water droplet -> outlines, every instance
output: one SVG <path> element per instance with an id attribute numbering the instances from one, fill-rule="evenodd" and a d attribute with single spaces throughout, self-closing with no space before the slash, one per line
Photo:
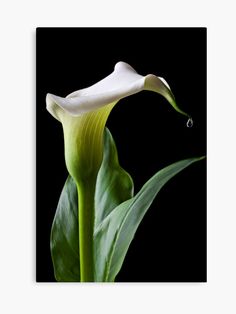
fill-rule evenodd
<path id="1" fill-rule="evenodd" d="M 191 118 L 189 118 L 186 124 L 187 127 L 190 128 L 193 126 L 193 119 Z"/>

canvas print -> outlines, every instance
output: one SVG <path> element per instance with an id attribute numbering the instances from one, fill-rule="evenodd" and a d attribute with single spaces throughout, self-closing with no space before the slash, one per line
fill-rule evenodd
<path id="1" fill-rule="evenodd" d="M 206 282 L 206 274 L 206 28 L 37 28 L 37 35 L 37 178 L 36 253 L 36 281 L 43 282 Z"/>

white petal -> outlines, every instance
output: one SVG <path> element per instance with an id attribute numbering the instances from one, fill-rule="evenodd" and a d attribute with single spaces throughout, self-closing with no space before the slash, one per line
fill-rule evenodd
<path id="1" fill-rule="evenodd" d="M 70 115 L 77 116 L 87 112 L 89 112 L 111 103 L 115 103 L 125 97 L 139 92 L 143 90 L 150 90 L 161 94 L 172 104 L 174 97 L 168 85 L 165 80 L 154 75 L 150 74 L 146 76 L 139 75 L 131 66 L 124 62 L 118 62 L 115 67 L 113 72 L 105 78 L 92 86 L 74 92 L 70 94 L 65 98 L 53 95 L 54 94 L 47 94 L 46 102 L 48 111 L 57 119 L 60 120 L 60 116 L 61 110 L 67 111 Z"/>

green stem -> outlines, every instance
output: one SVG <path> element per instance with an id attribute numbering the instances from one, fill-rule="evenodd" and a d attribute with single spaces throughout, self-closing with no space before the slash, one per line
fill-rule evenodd
<path id="1" fill-rule="evenodd" d="M 93 248 L 93 240 L 94 218 L 94 206 L 95 184 L 95 180 L 89 180 L 81 184 L 77 185 L 78 194 L 79 198 L 79 234 L 80 256 L 80 262 L 81 282 L 94 282 L 94 271 Z"/>

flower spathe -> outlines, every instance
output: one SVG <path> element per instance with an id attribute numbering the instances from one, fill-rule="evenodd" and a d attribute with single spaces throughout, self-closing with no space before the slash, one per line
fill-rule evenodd
<path id="1" fill-rule="evenodd" d="M 179 108 L 176 104 L 174 96 L 169 86 L 165 80 L 152 74 L 144 76 L 139 74 L 128 64 L 124 62 L 118 62 L 115 66 L 114 71 L 105 78 L 93 85 L 87 88 L 81 89 L 70 94 L 64 98 L 51 94 L 47 94 L 46 98 L 47 110 L 58 120 L 62 123 L 64 132 L 66 165 L 70 174 L 78 181 L 82 177 L 94 174 L 98 171 L 102 158 L 103 132 L 105 124 L 110 112 L 116 103 L 121 99 L 144 90 L 156 92 L 164 96 L 169 103 L 173 106 L 175 110 L 184 115 L 189 116 Z"/>

